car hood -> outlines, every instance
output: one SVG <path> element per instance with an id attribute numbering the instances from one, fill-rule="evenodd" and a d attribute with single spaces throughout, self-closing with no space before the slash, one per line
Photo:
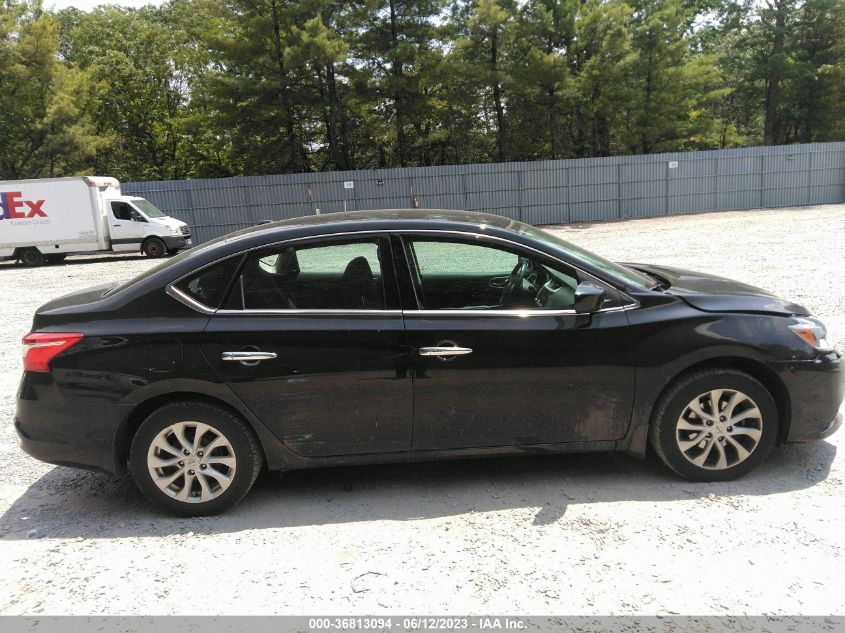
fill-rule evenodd
<path id="1" fill-rule="evenodd" d="M 164 216 L 162 217 L 154 218 L 150 218 L 150 222 L 164 227 L 171 230 L 178 230 L 187 225 L 185 222 L 176 219 L 169 216 Z"/>
<path id="2" fill-rule="evenodd" d="M 736 281 L 713 275 L 670 267 L 639 264 L 625 264 L 633 268 L 652 273 L 667 280 L 671 285 L 665 292 L 678 296 L 694 308 L 710 312 L 733 312 L 760 313 L 782 315 L 809 315 L 808 310 L 799 304 L 782 299 L 764 290 Z"/>

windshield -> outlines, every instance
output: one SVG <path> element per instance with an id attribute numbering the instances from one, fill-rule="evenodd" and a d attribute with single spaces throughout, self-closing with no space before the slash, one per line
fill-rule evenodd
<path id="1" fill-rule="evenodd" d="M 587 265 L 605 272 L 615 278 L 620 280 L 633 287 L 644 289 L 652 288 L 655 284 L 652 280 L 635 270 L 607 260 L 591 252 L 562 239 L 551 233 L 529 225 L 524 225 L 518 229 L 520 233 L 527 235 L 559 252 Z"/>
<path id="2" fill-rule="evenodd" d="M 132 199 L 132 203 L 149 218 L 156 218 L 167 217 L 167 215 L 147 200 L 142 198 Z"/>

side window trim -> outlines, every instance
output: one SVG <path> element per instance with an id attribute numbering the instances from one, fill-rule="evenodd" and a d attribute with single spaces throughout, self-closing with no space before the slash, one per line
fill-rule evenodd
<path id="1" fill-rule="evenodd" d="M 639 302 L 624 291 L 569 262 L 560 260 L 539 250 L 502 238 L 458 231 L 439 230 L 382 230 L 342 233 L 294 238 L 245 249 L 224 258 L 248 255 L 255 251 L 275 246 L 314 242 L 345 236 L 350 238 L 382 237 L 388 242 L 393 254 L 388 263 L 393 272 L 391 290 L 393 307 L 383 310 L 317 310 L 283 309 L 269 311 L 213 309 L 200 303 L 180 291 L 176 286 L 186 278 L 221 261 L 216 260 L 189 272 L 169 283 L 165 288 L 167 294 L 188 307 L 203 314 L 240 315 L 327 315 L 360 314 L 403 315 L 407 313 L 415 315 L 446 315 L 447 310 L 421 310 L 418 303 L 413 307 L 405 307 L 409 294 L 401 289 L 411 281 L 407 258 L 404 249 L 404 243 L 409 237 L 441 235 L 448 237 L 468 240 L 475 239 L 486 244 L 506 244 L 520 251 L 533 253 L 547 260 L 568 266 L 596 283 L 609 288 L 618 294 L 623 305 L 604 309 L 598 312 L 622 311 L 639 307 Z M 469 316 L 553 316 L 557 314 L 573 314 L 575 311 L 561 311 L 526 308 L 511 310 L 482 310 L 474 313 L 468 310 L 453 310 L 454 313 Z M 239 275 L 247 258 L 243 258 L 238 270 Z M 231 294 L 232 287 L 227 294 Z"/>
<path id="2" fill-rule="evenodd" d="M 402 246 L 402 251 L 413 297 L 413 301 L 418 311 L 423 304 L 421 281 L 421 276 L 415 252 L 412 246 L 411 240 L 402 235 L 400 239 Z"/>

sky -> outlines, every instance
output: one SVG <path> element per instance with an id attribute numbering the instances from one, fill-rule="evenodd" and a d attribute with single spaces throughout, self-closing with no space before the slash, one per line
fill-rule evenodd
<path id="1" fill-rule="evenodd" d="M 153 4 L 158 5 L 162 4 L 162 0 L 44 0 L 44 7 L 59 10 L 72 6 L 84 11 L 89 11 L 102 4 L 112 4 L 127 7 L 140 7 L 149 4 Z"/>

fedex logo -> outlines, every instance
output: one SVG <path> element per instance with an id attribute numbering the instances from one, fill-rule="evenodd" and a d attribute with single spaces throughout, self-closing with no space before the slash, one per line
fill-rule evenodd
<path id="1" fill-rule="evenodd" d="M 37 217 L 47 217 L 47 213 L 42 209 L 45 200 L 31 201 L 21 199 L 23 193 L 19 192 L 0 192 L 0 208 L 2 208 L 2 214 L 0 214 L 0 220 L 17 219 L 23 219 Z"/>

